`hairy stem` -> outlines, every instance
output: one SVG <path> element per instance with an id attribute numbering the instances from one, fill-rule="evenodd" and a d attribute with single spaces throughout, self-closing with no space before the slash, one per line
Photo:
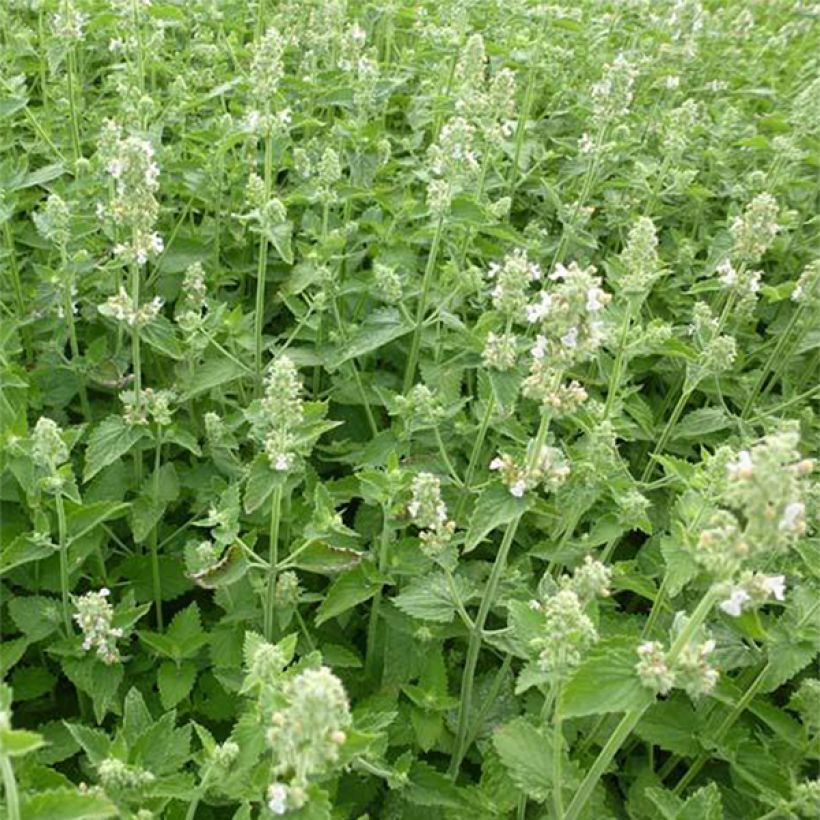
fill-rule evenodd
<path id="1" fill-rule="evenodd" d="M 266 640 L 272 641 L 275 633 L 275 598 L 277 574 L 278 550 L 282 497 L 283 491 L 281 484 L 277 484 L 272 493 L 269 536 L 269 560 L 267 590 L 264 617 L 264 632 Z"/>
<path id="2" fill-rule="evenodd" d="M 62 608 L 64 627 L 67 635 L 71 637 L 72 631 L 69 596 L 69 571 L 67 547 L 67 527 L 64 501 L 60 490 L 55 494 L 55 501 L 58 523 L 58 538 Z"/>
<path id="3" fill-rule="evenodd" d="M 156 523 L 152 529 L 150 538 L 152 581 L 153 593 L 155 604 L 157 628 L 160 633 L 164 630 L 164 625 L 162 607 L 162 600 L 161 577 L 159 564 L 158 535 L 158 527 Z M 154 506 L 158 504 L 162 443 L 162 428 L 157 424 L 152 494 Z"/>
<path id="4" fill-rule="evenodd" d="M 4 754 L 0 754 L 0 770 L 2 774 L 4 786 L 6 808 L 6 812 L 8 820 L 20 820 L 20 816 L 19 799 L 16 780 L 10 758 Z"/>

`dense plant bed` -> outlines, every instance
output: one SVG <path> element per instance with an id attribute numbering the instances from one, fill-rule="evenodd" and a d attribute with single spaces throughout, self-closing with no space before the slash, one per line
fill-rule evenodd
<path id="1" fill-rule="evenodd" d="M 1 815 L 12 820 L 265 818 L 752 820 L 820 817 L 820 543 L 817 538 L 820 338 L 820 71 L 820 12 L 811 0 L 622 0 L 618 2 L 271 0 L 4 0 L 0 12 L 0 733 Z"/>

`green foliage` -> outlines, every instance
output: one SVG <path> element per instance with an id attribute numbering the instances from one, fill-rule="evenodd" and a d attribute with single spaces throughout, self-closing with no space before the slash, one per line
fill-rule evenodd
<path id="1" fill-rule="evenodd" d="M 810 1 L 536 0 L 433 2 L 350 0 L 5 0 L 0 14 L 0 817 L 207 820 L 211 818 L 509 818 L 681 820 L 820 816 L 820 541 L 818 537 L 820 290 L 817 233 L 820 26 Z"/>

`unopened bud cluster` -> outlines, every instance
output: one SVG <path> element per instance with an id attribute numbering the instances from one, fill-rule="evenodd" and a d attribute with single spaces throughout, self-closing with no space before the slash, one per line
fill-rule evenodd
<path id="1" fill-rule="evenodd" d="M 47 472 L 52 473 L 56 472 L 57 468 L 69 459 L 69 450 L 62 436 L 62 431 L 57 423 L 47 417 L 40 417 L 36 424 L 30 440 L 31 444 L 31 452 L 35 465 Z"/>
<path id="2" fill-rule="evenodd" d="M 111 593 L 106 587 L 96 592 L 90 592 L 75 599 L 76 612 L 73 617 L 83 634 L 83 650 L 88 651 L 94 649 L 98 658 L 108 666 L 121 660 L 116 643 L 123 635 L 123 629 L 113 627 L 114 609 L 107 600 Z"/>
<path id="3" fill-rule="evenodd" d="M 733 252 L 746 261 L 757 262 L 771 245 L 781 227 L 777 221 L 779 209 L 776 199 L 767 193 L 763 193 L 755 197 L 740 216 L 736 217 L 732 223 L 730 230 L 734 241 Z"/>
<path id="4" fill-rule="evenodd" d="M 106 791 L 116 794 L 120 792 L 137 791 L 151 785 L 156 779 L 154 774 L 138 766 L 130 765 L 117 758 L 108 757 L 101 761 L 97 767 L 97 773 L 101 784 Z"/>
<path id="5" fill-rule="evenodd" d="M 106 317 L 122 323 L 129 327 L 142 327 L 152 322 L 160 315 L 164 302 L 163 298 L 156 296 L 151 301 L 138 306 L 124 288 L 120 287 L 118 293 L 110 297 L 102 304 L 98 306 L 99 313 Z"/>
<path id="6" fill-rule="evenodd" d="M 639 659 L 635 668 L 642 685 L 659 695 L 666 695 L 674 688 L 683 688 L 693 699 L 708 694 L 714 689 L 720 674 L 709 664 L 709 657 L 714 651 L 716 645 L 714 640 L 708 639 L 700 642 L 693 642 L 683 648 L 676 659 L 671 659 L 660 642 L 650 641 L 641 643 L 637 649 Z"/>
<path id="7" fill-rule="evenodd" d="M 175 391 L 171 389 L 161 389 L 145 388 L 140 391 L 138 396 L 133 390 L 120 392 L 120 399 L 123 404 L 123 416 L 127 424 L 134 426 L 145 426 L 151 421 L 160 426 L 168 426 L 172 420 L 172 415 L 175 409 L 176 395 Z"/>

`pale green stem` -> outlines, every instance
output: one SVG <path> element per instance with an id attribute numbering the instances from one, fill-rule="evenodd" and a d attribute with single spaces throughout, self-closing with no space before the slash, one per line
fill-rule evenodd
<path id="1" fill-rule="evenodd" d="M 158 528 L 155 524 L 151 532 L 150 542 L 151 552 L 152 585 L 155 604 L 157 628 L 160 633 L 164 630 L 164 624 L 162 606 L 161 576 L 159 563 L 158 536 Z M 162 443 L 162 428 L 157 424 L 156 431 L 156 438 L 152 495 L 154 504 L 158 504 Z"/>
<path id="2" fill-rule="evenodd" d="M 376 673 L 377 659 L 377 644 L 379 637 L 379 624 L 381 605 L 383 597 L 383 587 L 381 584 L 375 594 L 372 601 L 368 627 L 366 652 L 364 669 L 366 678 L 370 680 L 374 679 Z M 378 567 L 380 575 L 384 573 L 387 565 L 387 554 L 391 531 L 389 526 L 388 503 L 383 509 L 383 525 L 378 547 Z"/>
<path id="3" fill-rule="evenodd" d="M 655 448 L 651 454 L 640 479 L 642 483 L 646 483 L 652 475 L 657 464 L 655 459 L 664 452 L 675 427 L 694 389 L 693 387 L 687 387 L 682 392 L 667 422 Z"/>
<path id="4" fill-rule="evenodd" d="M 265 304 L 265 294 L 268 251 L 268 240 L 264 233 L 260 233 L 258 256 L 255 312 L 255 368 L 257 376 L 257 388 L 261 393 L 263 378 L 263 335 Z M 266 197 L 270 195 L 272 184 L 272 155 L 273 151 L 272 134 L 269 130 L 265 135 L 264 158 L 264 188 Z"/>
<path id="5" fill-rule="evenodd" d="M 2 770 L 2 774 L 4 786 L 7 820 L 20 820 L 19 799 L 16 780 L 10 758 L 4 754 L 0 754 L 0 770 Z"/>
<path id="6" fill-rule="evenodd" d="M 444 217 L 442 213 L 438 219 L 428 257 L 423 279 L 421 293 L 418 304 L 410 350 L 405 371 L 403 393 L 407 394 L 413 385 L 416 375 L 424 317 L 427 309 L 427 305 L 440 243 L 443 230 Z"/>
<path id="7" fill-rule="evenodd" d="M 612 411 L 612 407 L 621 381 L 628 336 L 632 321 L 633 307 L 631 301 L 627 305 L 622 325 L 615 359 L 609 381 L 606 401 L 604 411 L 604 415 L 607 419 Z"/>
<path id="8" fill-rule="evenodd" d="M 562 773 L 563 733 L 563 725 L 560 713 L 556 710 L 553 716 L 553 746 L 552 753 L 553 757 L 552 788 L 554 820 L 562 820 L 564 815 Z M 555 703 L 560 703 L 560 684 L 558 684 L 555 699 Z"/>
<path id="9" fill-rule="evenodd" d="M 450 766 L 449 774 L 453 779 L 457 777 L 463 758 L 466 753 L 474 685 L 474 679 L 482 642 L 482 637 L 487 618 L 496 598 L 498 588 L 517 529 L 523 514 L 518 514 L 507 526 L 498 551 L 470 634 L 462 681 L 457 723 L 456 740 Z M 549 415 L 542 414 L 532 454 L 532 461 L 538 458 L 546 438 L 549 426 Z"/>
<path id="10" fill-rule="evenodd" d="M 272 641 L 275 633 L 275 598 L 277 574 L 279 531 L 280 526 L 282 493 L 282 485 L 278 482 L 272 493 L 269 539 L 269 559 L 267 593 L 265 605 L 264 630 L 266 640 Z"/>
<path id="11" fill-rule="evenodd" d="M 564 816 L 564 820 L 577 820 L 583 811 L 598 782 L 616 754 L 641 719 L 648 707 L 627 711 L 608 739 L 582 781 L 571 801 Z M 708 616 L 716 598 L 714 590 L 710 589 L 704 596 L 673 643 L 668 654 L 668 665 L 673 666 L 682 651 L 689 643 Z"/>
<path id="12" fill-rule="evenodd" d="M 134 406 L 138 417 L 141 409 L 142 401 L 142 382 L 141 349 L 140 327 L 136 322 L 131 328 L 131 344 L 132 366 L 134 381 Z M 135 310 L 139 310 L 140 300 L 140 273 L 139 266 L 135 263 L 131 264 L 131 276 L 132 302 Z M 142 480 L 142 461 L 140 451 L 134 450 L 135 477 L 138 490 Z"/>
<path id="13" fill-rule="evenodd" d="M 463 488 L 464 492 L 457 508 L 455 518 L 457 522 L 460 519 L 470 491 L 474 475 L 493 413 L 495 405 L 494 395 L 491 392 L 487 400 L 485 411 L 478 433 L 473 446 L 463 482 Z"/>
<path id="14" fill-rule="evenodd" d="M 68 65 L 67 78 L 67 92 L 70 110 L 71 128 L 71 137 L 75 163 L 75 175 L 77 172 L 77 162 L 82 158 L 79 131 L 79 115 L 75 97 L 75 87 L 77 78 L 76 55 L 75 48 L 72 46 L 69 50 L 67 60 Z"/>
<path id="15" fill-rule="evenodd" d="M 64 503 L 61 491 L 58 490 L 55 496 L 55 501 L 58 523 L 58 540 L 60 572 L 60 580 L 62 604 L 62 611 L 65 630 L 68 636 L 72 636 L 72 629 L 70 613 L 69 592 L 69 571 L 67 545 L 67 527 Z"/>
<path id="16" fill-rule="evenodd" d="M 186 812 L 185 820 L 194 820 L 198 806 L 207 789 L 209 779 L 213 769 L 212 763 L 205 771 L 199 785 L 196 790 Z"/>

